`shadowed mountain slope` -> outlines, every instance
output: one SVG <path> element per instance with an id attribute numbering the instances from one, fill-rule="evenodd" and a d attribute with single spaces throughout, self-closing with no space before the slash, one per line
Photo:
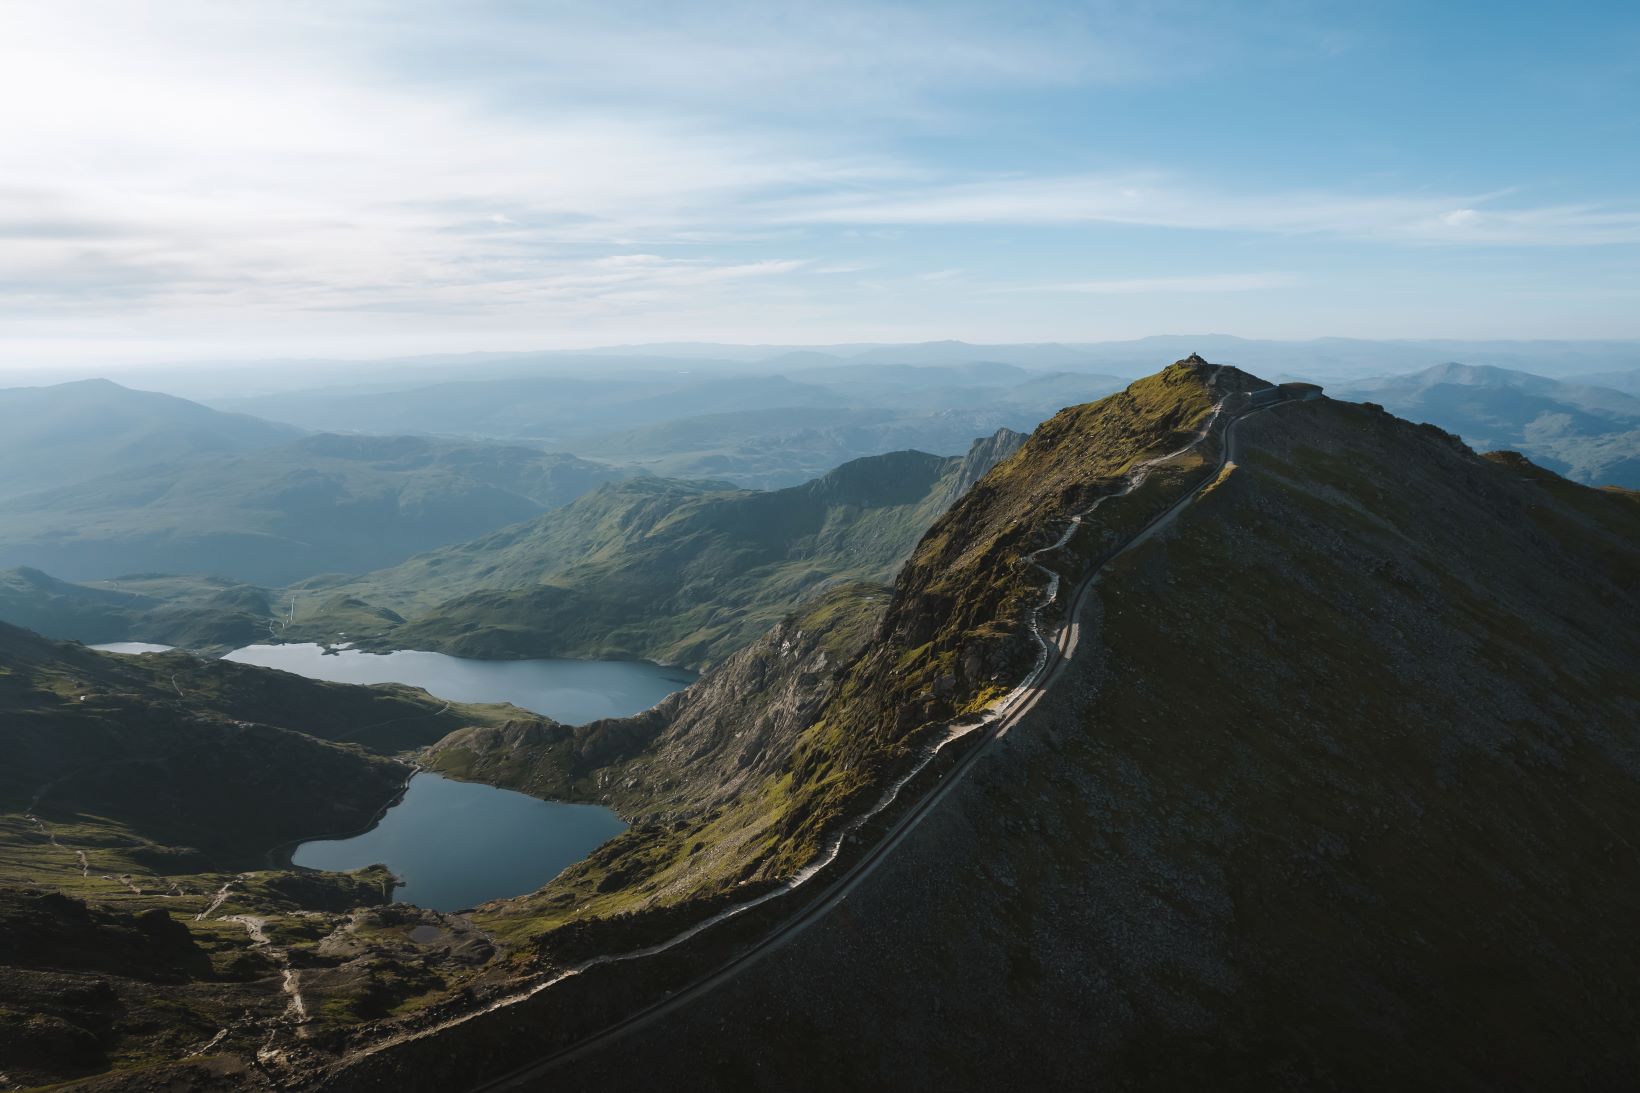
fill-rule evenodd
<path id="1" fill-rule="evenodd" d="M 1159 538 L 1112 565 L 1082 621 L 1085 651 L 1053 696 L 839 912 L 701 1002 L 554 1075 L 568 1085 L 618 1081 L 663 1058 L 681 1081 L 726 1081 L 753 1070 L 777 1087 L 815 1089 L 858 1083 L 982 1089 L 1019 1081 L 1132 1089 L 1622 1087 L 1635 1080 L 1633 980 L 1640 948 L 1618 909 L 1635 906 L 1640 776 L 1640 498 L 1573 485 L 1512 458 L 1480 459 L 1447 437 L 1359 407 L 1326 402 L 1292 405 L 1246 422 L 1243 459 Z M 727 1023 L 750 1045 L 728 1066 L 706 1032 Z M 871 1042 L 866 1054 L 829 1046 Z"/>
<path id="2" fill-rule="evenodd" d="M 359 826 L 404 776 L 403 768 L 360 749 L 391 756 L 487 717 L 480 708 L 446 704 L 417 689 L 397 686 L 361 687 L 323 683 L 288 674 L 178 653 L 120 656 L 44 639 L 24 630 L 0 623 L 0 796 L 11 808 L 86 811 L 127 824 L 152 839 L 196 846 L 227 857 L 226 864 L 255 860 L 282 837 Z M 369 806 L 354 814 L 349 801 Z"/>
<path id="3" fill-rule="evenodd" d="M 1106 565 L 1084 606 L 1075 653 L 1058 684 L 838 908 L 724 984 L 558 1066 L 549 1080 L 576 1088 L 635 1081 L 663 1066 L 676 1082 L 819 1089 L 861 1085 L 982 1089 L 1026 1082 L 1152 1089 L 1622 1087 L 1632 1083 L 1640 947 L 1623 915 L 1640 883 L 1640 681 L 1640 496 L 1572 484 L 1508 452 L 1481 458 L 1443 431 L 1325 398 L 1277 406 L 1238 425 L 1236 458 L 1158 535 Z M 817 672 L 806 694 L 815 704 L 783 733 L 785 758 L 724 803 L 710 780 L 645 783 L 630 759 L 620 799 L 646 795 L 664 809 L 555 886 L 525 901 L 541 927 L 599 915 L 658 907 L 791 871 L 910 760 L 912 743 L 1021 670 L 1023 613 L 1042 581 L 1018 563 L 1142 456 L 1175 449 L 1217 397 L 1257 381 L 1190 362 L 1049 423 L 932 527 L 841 672 Z M 1068 588 L 1213 464 L 1206 455 L 1093 512 L 1052 562 Z M 485 1038 L 477 1025 L 405 1056 L 427 1080 Z M 696 686 L 722 689 L 748 665 L 732 662 Z M 721 1028 L 737 1029 L 736 1051 L 721 1050 Z"/>

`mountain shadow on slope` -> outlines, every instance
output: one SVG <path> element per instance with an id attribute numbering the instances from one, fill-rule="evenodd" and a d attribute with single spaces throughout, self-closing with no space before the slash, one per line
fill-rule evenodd
<path id="1" fill-rule="evenodd" d="M 683 1084 L 723 1084 L 750 1073 L 779 1088 L 1100 1084 L 1127 1089 L 1625 1087 L 1633 1077 L 1639 942 L 1612 911 L 1640 892 L 1640 862 L 1621 848 L 1640 840 L 1640 627 L 1640 496 L 1573 484 L 1514 455 L 1478 456 L 1452 435 L 1366 407 L 1324 399 L 1279 406 L 1238 426 L 1238 454 L 1161 534 L 1105 566 L 1080 618 L 1081 642 L 1065 678 L 839 908 L 725 984 L 627 1036 L 569 1058 L 551 1077 L 574 1087 L 626 1082 L 663 1066 Z M 1163 451 L 1219 397 L 1251 383 L 1189 361 L 1100 404 L 1067 410 L 932 527 L 843 669 L 816 676 L 818 705 L 790 724 L 777 760 L 729 802 L 712 803 L 710 777 L 650 789 L 664 811 L 613 856 L 525 902 L 538 923 L 576 921 L 579 892 L 599 892 L 607 909 L 669 903 L 753 877 L 788 875 L 819 845 L 812 836 L 857 810 L 904 763 L 904 745 L 1018 667 L 1001 653 L 1040 584 L 1016 564 L 1149 451 Z M 1094 510 L 1053 563 L 1072 583 L 1179 492 L 1184 476 Z M 439 1072 L 432 1055 L 406 1048 L 401 1075 Z M 429 1047 L 459 1067 L 467 1034 L 451 1033 Z M 702 746 L 725 722 L 710 718 L 696 728 Z M 1200 458 L 1189 482 L 1216 465 Z"/>

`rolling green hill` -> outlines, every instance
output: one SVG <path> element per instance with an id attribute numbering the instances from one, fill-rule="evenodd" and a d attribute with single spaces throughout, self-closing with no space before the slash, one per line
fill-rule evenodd
<path id="1" fill-rule="evenodd" d="M 1458 434 L 1477 449 L 1518 449 L 1540 464 L 1584 484 L 1640 487 L 1640 397 L 1613 389 L 1561 381 L 1496 367 L 1447 364 L 1409 375 L 1349 385 L 1339 389 L 1339 396 L 1378 403 L 1400 416 L 1431 423 Z"/>
<path id="2" fill-rule="evenodd" d="M 323 572 L 358 572 L 396 563 L 420 551 L 460 541 L 539 514 L 625 472 L 569 456 L 495 445 L 454 444 L 412 437 L 369 437 L 320 434 L 249 454 L 199 457 L 121 470 L 75 484 L 0 501 L 0 567 L 31 566 L 68 580 L 95 580 L 139 572 L 200 573 L 275 587 Z"/>
<path id="3" fill-rule="evenodd" d="M 136 640 L 202 651 L 225 651 L 269 636 L 275 619 L 269 593 L 261 588 L 220 578 L 136 574 L 88 585 L 62 581 L 34 568 L 21 567 L 0 571 L 0 620 L 49 636 L 99 644 Z"/>
<path id="4" fill-rule="evenodd" d="M 766 492 L 725 489 L 711 484 L 642 478 L 608 484 L 560 510 L 465 544 L 420 556 L 399 566 L 344 583 L 313 582 L 297 592 L 295 622 L 284 635 L 293 640 L 335 640 L 340 633 L 368 645 L 432 649 L 470 656 L 626 656 L 693 665 L 710 662 L 749 642 L 798 603 L 835 582 L 886 579 L 927 527 L 966 487 L 1018 446 L 1021 436 L 1005 432 L 975 445 L 969 456 L 944 458 L 908 451 L 856 460 L 804 485 Z"/>
<path id="5" fill-rule="evenodd" d="M 0 388 L 0 499 L 54 488 L 105 474 L 110 467 L 126 468 L 174 461 L 201 455 L 223 456 L 269 448 L 293 440 L 302 430 L 240 414 L 220 412 L 186 400 L 152 392 L 133 390 L 100 378 L 42 387 Z"/>

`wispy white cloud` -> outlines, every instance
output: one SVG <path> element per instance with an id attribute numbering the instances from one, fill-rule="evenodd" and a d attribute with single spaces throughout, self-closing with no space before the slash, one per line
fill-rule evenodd
<path id="1" fill-rule="evenodd" d="M 1538 206 L 1503 205 L 1506 194 L 1435 195 L 1391 192 L 1373 195 L 1308 191 L 1239 193 L 1177 175 L 1151 174 L 1027 177 L 879 188 L 877 192 L 808 196 L 778 203 L 767 211 L 772 220 L 802 224 L 877 225 L 1040 225 L 1104 223 L 1205 231 L 1229 231 L 1289 235 L 1322 234 L 1397 243 L 1424 244 L 1583 246 L 1640 241 L 1640 209 L 1571 205 Z"/>
<path id="2" fill-rule="evenodd" d="M 1299 278 L 1289 273 L 1237 273 L 1227 274 L 1124 278 L 1011 285 L 985 290 L 990 294 L 1045 293 L 1061 293 L 1095 295 L 1111 295 L 1249 292 L 1289 287 L 1299 282 Z"/>
<path id="3" fill-rule="evenodd" d="M 801 186 L 844 186 L 882 177 L 880 168 L 822 148 L 673 117 L 605 116 L 568 110 L 552 117 L 520 117 L 467 97 L 362 76 L 356 67 L 307 44 L 317 9 L 295 8 L 296 19 L 232 18 L 221 7 L 178 4 L 163 7 L 95 5 L 95 19 L 75 3 L 21 9 L 0 46 L 0 97 L 35 108 L 7 111 L 1 123 L 0 289 L 11 312 L 69 308 L 91 314 L 141 302 L 149 309 L 298 313 L 306 309 L 476 306 L 477 299 L 585 299 L 598 291 L 630 299 L 639 280 L 652 292 L 774 276 L 802 265 L 785 258 L 699 257 L 612 275 L 607 256 L 640 240 L 693 246 L 742 240 L 750 226 L 727 211 L 754 195 Z"/>
<path id="4" fill-rule="evenodd" d="M 945 301 L 943 318 L 983 294 L 999 309 L 1009 294 L 1161 295 L 1271 291 L 1295 284 L 1271 273 L 1077 279 L 1057 269 L 1002 272 L 955 230 L 931 253 L 909 253 L 935 229 L 1111 225 L 1409 246 L 1583 246 L 1640 241 L 1640 209 L 1411 185 L 1348 192 L 1257 188 L 1222 171 L 1071 170 L 1094 153 L 983 175 L 975 157 L 934 152 L 995 123 L 992 103 L 1066 92 L 1083 113 L 1110 84 L 1148 85 L 1230 64 L 1246 23 L 1261 45 L 1311 52 L 1334 39 L 1283 16 L 1192 1 L 1023 5 L 787 2 L 528 4 L 481 0 L 459 8 L 432 0 L 216 3 L 205 0 L 56 0 L 7 5 L 0 43 L 0 114 L 0 337 L 84 328 L 279 332 L 310 323 L 325 337 L 347 331 L 427 329 L 448 317 L 553 334 L 635 325 L 660 333 L 857 315 L 885 301 Z M 871 270 L 869 282 L 838 275 Z"/>
<path id="5" fill-rule="evenodd" d="M 1092 0 L 1074 5 L 1022 0 L 1005 12 L 991 4 L 958 0 L 932 5 L 886 0 L 838 0 L 822 5 L 792 0 L 727 0 L 659 5 L 641 0 L 613 0 L 595 5 L 519 5 L 479 1 L 459 20 L 414 21 L 388 36 L 367 19 L 367 49 L 379 64 L 460 85 L 479 69 L 494 88 L 491 100 L 521 114 L 570 96 L 591 103 L 655 102 L 658 96 L 686 111 L 731 109 L 738 117 L 799 116 L 809 125 L 831 120 L 854 127 L 881 119 L 938 115 L 953 85 L 977 92 L 1156 80 L 1180 47 L 1193 48 L 1196 65 L 1207 64 L 1214 49 L 1212 6 L 1176 0 L 1145 13 L 1117 0 Z M 1197 16 L 1169 23 L 1163 7 Z M 332 18 L 344 26 L 351 22 L 345 10 Z"/>

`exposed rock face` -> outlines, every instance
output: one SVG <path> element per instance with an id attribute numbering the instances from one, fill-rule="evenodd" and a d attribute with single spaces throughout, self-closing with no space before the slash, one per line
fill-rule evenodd
<path id="1" fill-rule="evenodd" d="M 631 717 L 600 720 L 572 728 L 543 718 L 457 730 L 428 751 L 427 765 L 443 773 L 551 797 L 583 796 L 621 807 L 639 819 L 703 814 L 742 793 L 751 780 L 775 774 L 790 757 L 798 737 L 834 690 L 838 673 L 858 652 L 887 599 L 887 591 L 870 586 L 848 586 L 778 623 L 770 632 L 683 691 L 673 693 L 651 709 Z"/>
<path id="2" fill-rule="evenodd" d="M 680 1085 L 740 1084 L 767 1089 L 1072 1087 L 1147 1088 L 1625 1088 L 1635 1082 L 1640 940 L 1622 915 L 1640 884 L 1640 562 L 1640 496 L 1572 485 L 1511 458 L 1482 459 L 1440 431 L 1326 399 L 1283 406 L 1243 423 L 1239 460 L 1163 534 L 1110 566 L 1082 619 L 1082 646 L 1060 686 L 839 909 L 731 981 L 643 1030 L 564 1065 L 553 1081 L 574 1088 L 635 1081 L 661 1067 Z M 1068 473 L 1084 457 L 1069 443 L 1056 467 Z"/>
<path id="3" fill-rule="evenodd" d="M 965 456 L 959 469 L 951 481 L 945 503 L 947 507 L 954 503 L 995 466 L 1010 457 L 1021 448 L 1029 436 L 1011 429 L 1002 428 L 989 437 L 978 439 Z"/>
<path id="4" fill-rule="evenodd" d="M 789 618 L 692 685 L 636 717 L 604 720 L 572 728 L 544 721 L 458 730 L 430 750 L 425 762 L 443 773 L 523 790 L 544 797 L 575 797 L 611 803 L 633 822 L 634 828 L 566 872 L 540 893 L 497 905 L 498 918 L 528 918 L 543 908 L 563 908 L 573 892 L 575 908 L 611 915 L 710 894 L 745 879 L 760 859 L 749 848 L 787 817 L 762 791 L 793 765 L 804 740 L 874 631 L 888 600 L 887 589 L 861 585 L 837 589 Z"/>
<path id="5" fill-rule="evenodd" d="M 867 638 L 873 614 L 887 604 L 887 592 L 866 587 L 847 589 L 831 598 L 841 612 L 858 613 L 827 619 L 810 612 L 785 619 L 757 644 L 730 659 L 698 693 L 679 692 L 648 716 L 664 726 L 643 756 L 625 767 L 624 799 L 662 807 L 666 812 L 704 813 L 728 803 L 789 764 L 798 739 L 836 689 L 839 676 Z"/>

